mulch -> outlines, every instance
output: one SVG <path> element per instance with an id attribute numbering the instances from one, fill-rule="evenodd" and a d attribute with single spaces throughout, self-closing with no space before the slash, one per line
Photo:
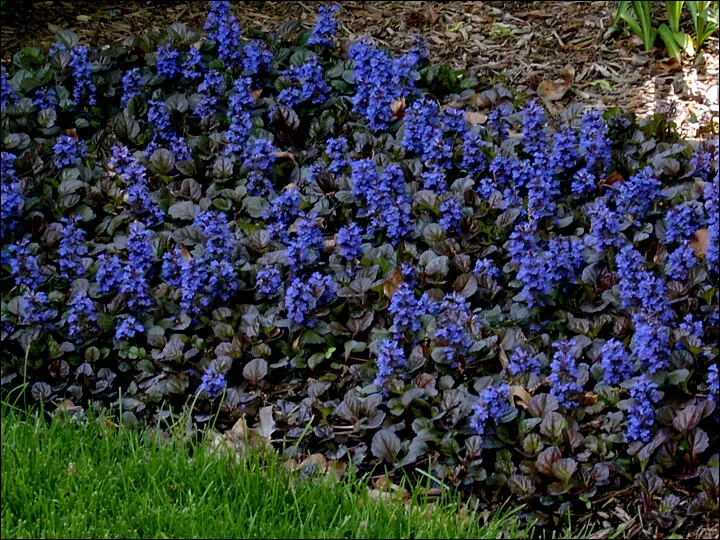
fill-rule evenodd
<path id="1" fill-rule="evenodd" d="M 543 80 L 554 81 L 569 67 L 574 70 L 574 80 L 563 97 L 546 104 L 557 113 L 575 101 L 587 108 L 619 107 L 643 119 L 656 113 L 665 113 L 674 121 L 685 138 L 696 139 L 718 135 L 718 38 L 710 37 L 701 54 L 675 62 L 663 57 L 662 49 L 647 53 L 632 34 L 611 31 L 617 3 L 609 1 L 534 2 L 364 2 L 344 1 L 338 17 L 343 45 L 363 36 L 372 37 L 378 44 L 395 51 L 408 50 L 415 34 L 425 36 L 432 62 L 447 63 L 456 68 L 471 68 L 483 81 L 504 83 L 533 96 Z M 57 27 L 71 28 L 87 43 L 102 47 L 147 30 L 160 30 L 170 23 L 181 22 L 191 27 L 201 27 L 207 12 L 207 3 L 203 1 L 172 3 L 57 1 L 32 2 L 31 7 L 3 13 L 0 52 L 4 63 L 23 46 L 49 45 Z M 235 10 L 242 28 L 254 27 L 270 32 L 286 20 L 297 19 L 309 27 L 313 25 L 318 2 L 245 1 L 235 3 Z M 658 2 L 654 8 L 662 12 L 663 3 Z"/>
<path id="2" fill-rule="evenodd" d="M 574 103 L 600 109 L 619 107 L 643 119 L 657 112 L 669 115 L 685 138 L 692 140 L 718 136 L 718 76 L 719 70 L 718 37 L 710 38 L 700 55 L 677 62 L 664 58 L 662 49 L 646 53 L 639 40 L 626 32 L 611 32 L 617 3 L 608 1 L 580 2 L 419 2 L 365 2 L 345 1 L 338 15 L 342 47 L 364 35 L 392 51 L 407 51 L 412 44 L 414 35 L 425 36 L 432 62 L 476 70 L 479 78 L 489 84 L 499 81 L 533 96 L 544 81 L 556 81 L 569 71 L 575 73 L 563 96 L 545 104 L 557 112 Z M 74 29 L 83 42 L 101 47 L 123 40 L 127 35 L 162 29 L 170 23 L 181 22 L 194 29 L 202 26 L 208 9 L 205 1 L 157 4 L 129 1 L 120 3 L 44 1 L 10 13 L 4 11 L 0 28 L 0 56 L 4 65 L 10 62 L 13 53 L 25 46 L 49 46 L 58 27 Z M 268 33 L 287 20 L 296 19 L 312 27 L 318 2 L 237 1 L 235 11 L 242 28 L 256 27 Z M 642 517 L 639 501 L 623 501 L 611 496 L 599 514 L 593 538 L 608 538 L 626 523 L 625 536 L 663 537 Z M 689 520 L 679 528 L 687 538 L 717 538 L 718 522 Z M 654 9 L 665 9 L 659 1 Z"/>

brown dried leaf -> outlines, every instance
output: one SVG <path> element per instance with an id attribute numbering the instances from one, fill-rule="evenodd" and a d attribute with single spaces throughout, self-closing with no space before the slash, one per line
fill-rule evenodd
<path id="1" fill-rule="evenodd" d="M 383 292 L 387 298 L 391 298 L 394 294 L 396 290 L 399 285 L 403 280 L 402 271 L 397 267 L 393 272 L 390 278 L 386 282 L 383 287 Z"/>
<path id="2" fill-rule="evenodd" d="M 604 179 L 600 180 L 600 185 L 613 185 L 619 183 L 624 183 L 625 181 L 624 177 L 618 172 L 616 171 Z"/>
<path id="3" fill-rule="evenodd" d="M 434 8 L 434 7 L 431 6 L 428 11 L 426 16 L 427 20 L 430 25 L 434 25 L 439 19 L 439 16 Z"/>
<path id="4" fill-rule="evenodd" d="M 671 58 L 667 58 L 659 62 L 655 66 L 655 68 L 660 69 L 669 73 L 677 72 L 678 71 L 682 71 L 682 64 L 679 58 L 675 57 Z"/>
<path id="5" fill-rule="evenodd" d="M 505 351 L 501 346 L 499 349 L 499 357 L 501 365 L 503 369 L 507 368 L 508 364 L 509 364 L 509 360 Z"/>
<path id="6" fill-rule="evenodd" d="M 512 397 L 513 403 L 517 402 L 523 409 L 527 408 L 532 398 L 528 391 L 523 387 L 518 385 L 510 386 L 510 393 Z"/>
<path id="7" fill-rule="evenodd" d="M 568 64 L 561 72 L 562 81 L 554 81 L 544 80 L 538 85 L 537 94 L 540 98 L 546 101 L 556 101 L 563 98 L 571 86 L 574 80 L 575 72 L 574 67 Z"/>
<path id="8" fill-rule="evenodd" d="M 75 128 L 69 128 L 71 129 L 64 130 L 63 133 L 68 136 L 72 137 L 74 140 L 78 141 L 79 139 Z"/>
<path id="9" fill-rule="evenodd" d="M 393 116 L 400 118 L 404 118 L 404 113 L 406 106 L 406 102 L 405 97 L 401 97 L 393 100 L 390 105 Z"/>
<path id="10" fill-rule="evenodd" d="M 256 90 L 251 92 L 251 97 L 256 101 L 259 99 L 262 92 L 262 88 Z"/>
<path id="11" fill-rule="evenodd" d="M 695 232 L 691 241 L 691 245 L 695 252 L 696 256 L 701 259 L 705 258 L 709 241 L 709 230 L 706 228 L 701 228 Z"/>
<path id="12" fill-rule="evenodd" d="M 275 157 L 280 158 L 286 158 L 290 159 L 296 164 L 298 163 L 297 162 L 293 154 L 287 151 L 277 151 L 279 152 L 274 152 L 272 153 Z"/>
<path id="13" fill-rule="evenodd" d="M 480 112 L 467 111 L 464 116 L 467 121 L 472 125 L 481 125 L 486 123 L 488 116 Z"/>

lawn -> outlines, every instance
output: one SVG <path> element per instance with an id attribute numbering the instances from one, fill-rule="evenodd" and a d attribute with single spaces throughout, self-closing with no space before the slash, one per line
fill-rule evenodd
<path id="1" fill-rule="evenodd" d="M 4 411 L 2 419 L 2 538 L 175 537 L 297 538 L 499 538 L 527 538 L 532 532 L 519 526 L 512 513 L 501 516 L 474 512 L 444 492 L 438 501 L 428 501 L 420 485 L 412 490 L 406 502 L 394 499 L 378 500 L 371 496 L 368 482 L 350 475 L 338 483 L 323 475 L 304 478 L 298 473 L 289 472 L 278 457 L 252 455 L 239 463 L 227 456 L 213 453 L 206 442 L 191 444 L 176 442 L 160 444 L 137 430 L 119 429 L 102 417 L 78 422 L 56 418 L 49 422 L 36 415 Z"/>

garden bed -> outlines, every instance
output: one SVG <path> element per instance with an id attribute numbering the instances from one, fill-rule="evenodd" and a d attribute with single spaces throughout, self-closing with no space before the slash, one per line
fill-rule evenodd
<path id="1" fill-rule="evenodd" d="M 396 26 L 372 26 L 378 4 L 323 7 L 317 21 L 273 23 L 258 13 L 291 9 L 285 4 L 250 4 L 269 32 L 241 26 L 251 12 L 214 1 L 209 13 L 186 3 L 160 12 L 180 22 L 137 36 L 126 36 L 129 13 L 105 10 L 72 16 L 84 25 L 108 19 L 97 35 L 57 30 L 51 43 L 19 50 L 2 81 L 2 391 L 4 399 L 41 406 L 82 419 L 88 410 L 110 410 L 124 425 L 156 425 L 161 437 L 188 418 L 217 448 L 243 453 L 249 447 L 272 445 L 292 467 L 310 463 L 328 474 L 352 468 L 395 482 L 407 474 L 431 479 L 431 489 L 455 487 L 482 507 L 495 507 L 510 497 L 532 521 L 555 530 L 571 513 L 578 526 L 591 524 L 598 538 L 620 528 L 629 536 L 686 532 L 716 515 L 718 504 L 717 410 L 718 266 L 718 141 L 690 145 L 663 114 L 628 116 L 617 106 L 598 108 L 580 89 L 588 62 L 581 42 L 575 43 L 578 63 L 565 97 L 550 98 L 538 82 L 507 86 L 532 74 L 482 62 L 473 70 L 436 65 L 437 40 L 471 41 L 455 17 L 463 4 L 406 8 L 390 17 Z M 493 43 L 482 54 L 524 39 L 531 55 L 549 54 L 543 39 L 490 21 Z M 427 34 L 431 55 L 419 41 L 393 40 L 394 53 L 379 47 L 406 25 Z M 562 48 L 583 37 L 549 24 L 543 27 Z M 519 13 L 480 3 L 476 6 L 507 21 L 521 20 Z M 379 32 L 380 42 L 357 40 L 353 25 Z M 508 61 L 539 68 L 516 53 Z M 522 13 L 531 20 L 548 18 L 533 10 Z M 606 24 L 591 13 L 588 28 Z M 453 24 L 440 38 L 433 26 Z"/>

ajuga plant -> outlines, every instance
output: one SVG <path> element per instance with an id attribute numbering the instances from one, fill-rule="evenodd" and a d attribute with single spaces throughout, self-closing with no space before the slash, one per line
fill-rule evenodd
<path id="1" fill-rule="evenodd" d="M 718 141 L 693 147 L 678 140 L 662 116 L 642 125 L 618 111 L 586 111 L 570 106 L 560 118 L 500 86 L 483 89 L 472 73 L 431 65 L 420 39 L 407 54 L 394 55 L 363 39 L 340 51 L 334 6 L 323 7 L 314 29 L 289 21 L 270 35 L 243 33 L 228 2 L 211 2 L 206 24 L 198 32 L 180 24 L 100 50 L 61 30 L 49 50 L 27 48 L 17 52 L 2 82 L 2 389 L 6 393 L 27 382 L 26 402 L 121 409 L 124 418 L 155 423 L 176 416 L 192 400 L 194 422 L 228 426 L 244 415 L 251 426 L 260 421 L 288 448 L 353 463 L 359 468 L 422 469 L 444 483 L 470 487 L 482 499 L 495 500 L 499 488 L 545 517 L 632 481 L 638 473 L 671 477 L 697 496 L 692 511 L 717 508 L 718 376 Z"/>

